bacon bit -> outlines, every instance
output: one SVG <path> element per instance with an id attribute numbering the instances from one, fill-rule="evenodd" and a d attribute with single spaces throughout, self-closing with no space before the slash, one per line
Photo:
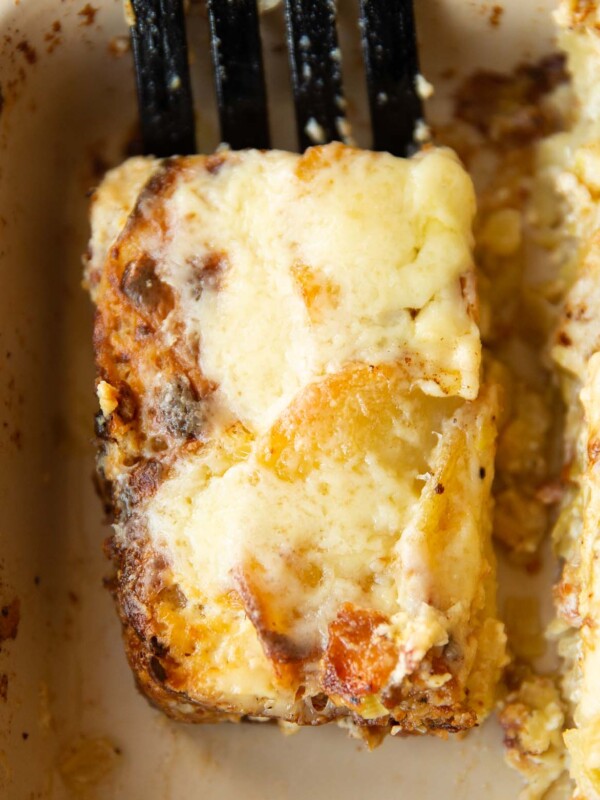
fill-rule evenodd
<path id="1" fill-rule="evenodd" d="M 357 608 L 352 603 L 345 603 L 336 618 L 329 626 L 329 641 L 323 664 L 324 669 L 323 686 L 329 694 L 340 696 L 350 703 L 356 705 L 359 699 L 367 695 L 379 693 L 386 684 L 397 662 L 398 654 L 395 645 L 387 638 L 377 633 L 377 628 L 388 621 L 385 616 L 375 611 Z"/>

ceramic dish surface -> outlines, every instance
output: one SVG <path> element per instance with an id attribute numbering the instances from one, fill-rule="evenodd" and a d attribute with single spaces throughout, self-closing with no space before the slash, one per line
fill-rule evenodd
<path id="1" fill-rule="evenodd" d="M 81 258 L 88 236 L 86 193 L 98 183 L 105 169 L 126 157 L 136 116 L 133 75 L 121 0 L 0 0 L 0 601 L 6 611 L 0 623 L 0 797 L 10 799 L 86 797 L 102 800 L 265 799 L 393 798 L 509 800 L 518 796 L 521 779 L 504 764 L 499 726 L 493 719 L 463 739 L 393 738 L 371 753 L 333 726 L 284 735 L 273 725 L 185 726 L 168 721 L 136 692 L 123 650 L 117 616 L 103 582 L 111 570 L 101 548 L 108 533 L 92 480 L 94 464 L 93 417 L 96 407 L 91 337 L 92 308 L 81 287 Z M 501 7 L 477 0 L 417 0 L 423 74 L 437 87 L 429 112 L 433 119 L 445 119 L 456 82 L 477 68 L 506 70 L 552 51 L 551 0 L 505 0 Z M 263 17 L 275 147 L 290 147 L 294 124 L 277 9 Z M 206 153 L 217 145 L 207 30 L 194 3 L 190 27 L 200 149 Z M 368 146 L 364 85 L 353 2 L 342 2 L 341 37 L 352 123 L 359 143 Z M 548 599 L 552 565 L 547 558 L 547 575 L 528 580 L 523 594 L 544 587 Z"/>

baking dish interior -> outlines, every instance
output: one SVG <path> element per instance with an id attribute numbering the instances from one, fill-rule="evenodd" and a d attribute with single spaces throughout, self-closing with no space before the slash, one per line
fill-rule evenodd
<path id="1" fill-rule="evenodd" d="M 94 392 L 90 303 L 81 288 L 81 257 L 87 238 L 87 194 L 108 166 L 123 159 L 134 138 L 135 103 L 132 73 L 120 0 L 2 2 L 0 8 L 0 415 L 0 601 L 11 621 L 0 630 L 0 795 L 7 798 L 67 798 L 75 794 L 98 798 L 231 798 L 243 792 L 247 798 L 328 798 L 338 793 L 357 800 L 371 794 L 390 799 L 404 791 L 421 798 L 516 797 L 520 780 L 503 765 L 499 730 L 493 721 L 463 740 L 391 739 L 371 755 L 334 728 L 307 730 L 286 738 L 272 725 L 186 727 L 167 721 L 136 693 L 121 645 L 118 621 L 103 581 L 110 573 L 101 545 L 108 533 L 92 483 Z M 439 87 L 431 113 L 443 118 L 455 82 L 474 68 L 508 68 L 521 59 L 535 57 L 551 48 L 548 4 L 507 2 L 498 27 L 490 24 L 490 4 L 465 0 L 421 0 L 417 5 L 425 75 Z M 290 146 L 293 121 L 286 85 L 285 53 L 272 51 L 272 43 L 282 30 L 275 17 L 264 19 L 276 146 Z M 203 150 L 216 146 L 205 27 L 194 5 L 193 69 L 200 101 L 199 138 Z M 357 141 L 368 143 L 357 31 L 345 17 L 341 26 Z M 348 18 L 354 4 L 342 3 Z"/>

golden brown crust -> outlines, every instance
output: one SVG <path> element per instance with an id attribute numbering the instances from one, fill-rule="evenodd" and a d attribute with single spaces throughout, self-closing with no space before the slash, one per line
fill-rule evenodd
<path id="1" fill-rule="evenodd" d="M 383 615 L 375 611 L 357 608 L 347 602 L 340 610 L 335 620 L 330 624 L 328 644 L 323 663 L 324 671 L 323 688 L 329 695 L 343 697 L 347 702 L 357 703 L 367 695 L 378 694 L 387 684 L 398 659 L 397 649 L 387 637 L 378 634 L 377 628 L 390 622 Z"/>
<path id="2" fill-rule="evenodd" d="M 393 644 L 378 633 L 378 627 L 387 623 L 386 618 L 376 612 L 346 604 L 331 625 L 329 643 L 322 657 L 318 683 L 312 683 L 309 691 L 302 686 L 302 664 L 309 654 L 296 651 L 292 642 L 266 628 L 263 620 L 256 622 L 265 649 L 274 663 L 281 686 L 300 686 L 297 701 L 285 720 L 302 725 L 324 724 L 348 716 L 368 737 L 375 727 L 404 734 L 426 732 L 439 735 L 467 730 L 478 724 L 476 714 L 468 707 L 467 696 L 453 677 L 436 689 L 430 686 L 430 675 L 448 675 L 460 669 L 461 655 L 452 644 L 431 649 L 421 661 L 418 670 L 393 687 L 388 686 L 397 655 Z M 169 646 L 169 633 L 160 618 L 163 607 L 183 608 L 188 601 L 171 578 L 169 565 L 163 555 L 156 553 L 137 525 L 129 523 L 127 544 L 121 547 L 113 536 L 107 550 L 117 568 L 112 587 L 121 619 L 127 656 L 139 689 L 155 705 L 175 720 L 191 722 L 239 721 L 244 715 L 225 705 L 202 702 L 186 690 L 191 684 L 185 663 Z M 381 693 L 380 717 L 366 720 L 360 713 L 369 708 L 369 697 Z M 184 650 L 193 648 L 195 631 L 191 627 L 185 634 Z M 251 618 L 256 613 L 245 599 Z"/>

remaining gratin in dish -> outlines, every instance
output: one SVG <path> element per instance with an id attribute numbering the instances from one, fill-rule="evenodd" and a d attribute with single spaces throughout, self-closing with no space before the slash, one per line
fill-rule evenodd
<path id="1" fill-rule="evenodd" d="M 560 29 L 559 43 L 566 56 L 566 66 L 571 79 L 569 86 L 560 85 L 548 99 L 561 131 L 542 138 L 531 148 L 522 173 L 528 183 L 528 200 L 522 209 L 524 227 L 528 229 L 529 247 L 526 269 L 538 276 L 532 293 L 548 327 L 546 368 L 552 369 L 562 392 L 565 413 L 560 481 L 539 491 L 562 499 L 554 530 L 554 545 L 562 564 L 561 578 L 555 589 L 557 617 L 549 628 L 550 638 L 558 639 L 562 665 L 559 676 L 536 676 L 526 670 L 519 686 L 512 686 L 501 715 L 510 762 L 524 773 L 530 784 L 523 797 L 538 799 L 565 768 L 573 779 L 575 799 L 596 800 L 600 797 L 600 469 L 600 92 L 600 9 L 597 2 L 564 0 L 554 15 Z M 546 400 L 549 409 L 559 416 L 559 403 Z M 562 701 L 555 685 L 561 685 Z"/>
<path id="2" fill-rule="evenodd" d="M 133 159 L 109 174 L 94 196 L 86 280 L 97 308 L 94 338 L 98 375 L 99 475 L 115 527 L 110 549 L 117 568 L 114 584 L 130 662 L 144 693 L 173 717 L 191 721 L 257 719 L 311 725 L 336 720 L 374 744 L 383 733 L 462 731 L 475 725 L 489 713 L 505 655 L 505 636 L 495 611 L 495 567 L 490 541 L 497 403 L 497 388 L 480 378 L 481 351 L 471 250 L 474 197 L 470 179 L 449 149 L 430 149 L 408 160 L 332 144 L 303 154 L 245 151 L 165 160 Z"/>
<path id="3" fill-rule="evenodd" d="M 561 241 L 561 280 L 567 288 L 551 352 L 556 363 L 567 410 L 564 451 L 566 494 L 554 534 L 559 555 L 564 559 L 562 578 L 556 589 L 558 617 L 553 629 L 561 635 L 560 648 L 565 661 L 564 692 L 574 714 L 565 736 L 572 773 L 577 786 L 576 797 L 594 800 L 600 797 L 600 394 L 600 92 L 598 77 L 600 73 L 600 10 L 597 2 L 563 2 L 555 16 L 562 29 L 560 44 L 567 54 L 575 99 L 568 131 L 546 140 L 540 150 L 540 172 L 543 178 L 554 183 L 560 199 L 559 218 Z"/>

